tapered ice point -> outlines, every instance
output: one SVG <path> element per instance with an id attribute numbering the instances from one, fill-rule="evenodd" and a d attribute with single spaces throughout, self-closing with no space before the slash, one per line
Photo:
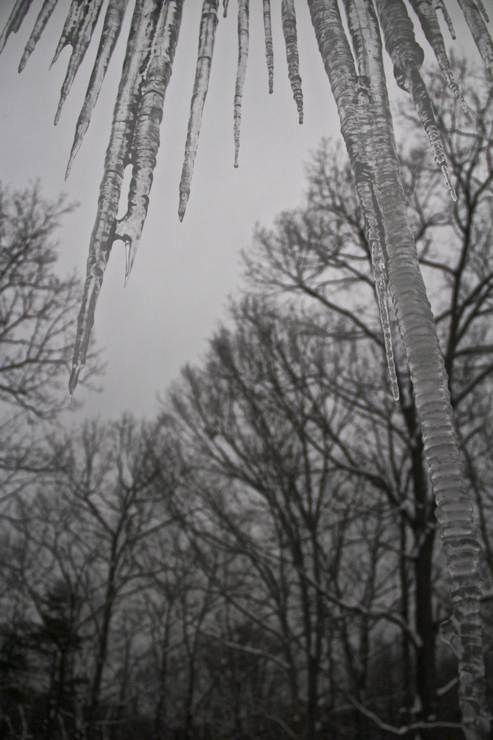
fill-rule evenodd
<path id="1" fill-rule="evenodd" d="M 76 362 L 73 362 L 72 368 L 69 380 L 69 386 L 70 402 L 72 406 L 74 392 L 78 382 L 79 373 L 83 369 L 83 365 Z"/>
<path id="2" fill-rule="evenodd" d="M 179 204 L 178 214 L 180 222 L 182 222 L 185 214 L 188 201 L 189 197 L 189 191 L 180 191 Z"/>
<path id="3" fill-rule="evenodd" d="M 74 160 L 81 146 L 85 134 L 90 124 L 92 113 L 98 98 L 100 90 L 104 80 L 109 63 L 119 36 L 127 5 L 129 0 L 110 0 L 106 12 L 100 42 L 83 105 L 77 122 L 75 135 L 65 175 L 65 180 L 69 176 Z"/>
<path id="4" fill-rule="evenodd" d="M 434 5 L 428 0 L 410 0 L 411 4 L 419 19 L 423 31 L 428 42 L 432 48 L 441 70 L 447 80 L 449 88 L 452 92 L 459 103 L 464 113 L 470 118 L 470 113 L 465 102 L 460 89 L 454 77 L 447 53 L 437 16 L 436 10 L 441 9 L 446 19 L 448 17 L 446 8 L 443 3 Z M 453 28 L 451 28 L 452 35 L 454 38 Z"/>
<path id="5" fill-rule="evenodd" d="M 2 52 L 8 38 L 11 33 L 16 33 L 19 29 L 23 20 L 27 13 L 31 4 L 32 0 L 17 0 L 5 26 L 0 36 L 0 53 Z"/>
<path id="6" fill-rule="evenodd" d="M 281 12 L 282 14 L 282 24 L 286 47 L 286 53 L 288 65 L 288 74 L 297 108 L 299 116 L 299 123 L 303 124 L 303 97 L 301 83 L 301 78 L 299 72 L 299 58 L 297 42 L 297 34 L 296 17 L 294 4 L 294 0 L 282 0 Z"/>
<path id="7" fill-rule="evenodd" d="M 194 163 L 198 145 L 203 109 L 207 93 L 213 54 L 216 28 L 218 21 L 218 8 L 219 0 L 203 0 L 199 37 L 199 45 L 194 85 L 191 104 L 184 158 L 180 183 L 179 217 L 182 222 L 190 192 Z"/>
<path id="8" fill-rule="evenodd" d="M 456 35 L 452 20 L 445 4 L 444 0 L 436 0 L 435 5 L 436 9 L 441 11 L 444 19 L 449 31 L 450 35 L 453 40 L 456 40 Z"/>
<path id="9" fill-rule="evenodd" d="M 441 168 L 448 190 L 451 197 L 454 202 L 457 202 L 457 197 L 454 185 L 453 185 L 449 168 L 445 163 Z"/>
<path id="10" fill-rule="evenodd" d="M 135 257 L 136 250 L 132 250 L 132 242 L 125 242 L 125 270 L 124 287 L 126 287 L 128 282 L 129 277 L 132 269 Z"/>
<path id="11" fill-rule="evenodd" d="M 360 163 L 356 172 L 356 188 L 361 206 L 371 250 L 371 262 L 378 308 L 384 343 L 384 347 L 392 394 L 394 401 L 399 401 L 399 388 L 394 356 L 392 334 L 388 302 L 387 271 L 383 230 L 381 226 L 382 218 L 375 194 L 374 176 L 371 167 Z"/>
<path id="12" fill-rule="evenodd" d="M 230 0 L 223 0 L 223 17 L 226 18 L 227 16 L 229 1 Z"/>
<path id="13" fill-rule="evenodd" d="M 35 47 L 56 5 L 58 0 L 45 0 L 45 1 L 40 11 L 29 39 L 24 50 L 18 69 L 19 73 L 23 71 L 28 59 Z"/>

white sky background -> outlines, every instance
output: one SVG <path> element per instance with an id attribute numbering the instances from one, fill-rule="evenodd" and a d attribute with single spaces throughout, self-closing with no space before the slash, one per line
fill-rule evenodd
<path id="1" fill-rule="evenodd" d="M 300 205 L 305 186 L 304 165 L 323 136 L 339 136 L 339 122 L 305 2 L 296 3 L 301 73 L 304 99 L 304 124 L 300 126 L 287 74 L 287 65 L 280 18 L 280 1 L 271 3 L 274 38 L 274 94 L 269 96 L 261 0 L 252 0 L 250 12 L 250 51 L 243 101 L 239 168 L 234 170 L 233 103 L 237 56 L 237 3 L 231 0 L 227 18 L 219 20 L 208 95 L 205 106 L 189 202 L 183 223 L 178 223 L 178 192 L 195 71 L 201 0 L 186 0 L 172 76 L 166 95 L 160 145 L 147 219 L 129 283 L 124 290 L 124 247 L 121 241 L 114 243 L 98 303 L 93 333 L 107 363 L 106 374 L 99 380 L 104 392 L 96 394 L 78 386 L 75 397 L 85 403 L 71 418 L 98 414 L 115 418 L 125 411 L 151 416 L 158 410 L 156 399 L 186 362 L 196 362 L 222 317 L 228 298 L 241 282 L 240 250 L 251 245 L 255 222 L 268 226 L 279 212 Z M 17 73 L 18 63 L 42 2 L 35 0 L 17 35 L 11 35 L 0 58 L 0 181 L 19 189 L 40 178 L 43 197 L 55 199 L 61 191 L 81 206 L 65 219 L 58 233 L 61 273 L 75 270 L 84 278 L 88 246 L 96 212 L 97 198 L 131 13 L 127 17 L 88 130 L 67 182 L 64 176 L 76 124 L 97 49 L 105 6 L 56 128 L 52 125 L 71 49 L 67 46 L 52 69 L 48 71 L 70 2 L 61 0 L 21 75 Z M 0 0 L 0 27 L 6 23 L 13 1 Z M 468 38 L 470 32 L 457 20 L 458 39 Z M 428 61 L 433 57 L 419 33 Z M 125 184 L 121 214 L 127 209 Z M 471 44 L 467 46 L 476 61 L 480 61 Z M 396 88 L 392 78 L 388 88 Z"/>

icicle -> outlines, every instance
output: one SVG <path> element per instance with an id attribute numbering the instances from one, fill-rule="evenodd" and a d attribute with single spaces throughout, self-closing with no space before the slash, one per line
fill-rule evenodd
<path id="1" fill-rule="evenodd" d="M 455 202 L 457 198 L 446 159 L 439 130 L 437 126 L 431 101 L 428 92 L 419 72 L 417 69 L 412 69 L 409 76 L 412 97 L 419 116 L 430 141 L 436 164 L 440 167 L 452 200 Z"/>
<path id="2" fill-rule="evenodd" d="M 112 54 L 119 36 L 127 5 L 129 0 L 110 0 L 107 9 L 103 25 L 99 47 L 86 93 L 84 103 L 76 125 L 76 130 L 65 177 L 66 180 L 90 123 L 92 112 L 95 106 Z"/>
<path id="3" fill-rule="evenodd" d="M 438 21 L 435 8 L 431 0 L 410 0 L 411 5 L 419 18 L 422 29 L 428 42 L 433 49 L 442 72 L 446 78 L 450 89 L 461 106 L 465 114 L 469 116 L 469 111 L 466 105 L 460 89 L 454 77 L 447 54 L 445 45 Z"/>
<path id="4" fill-rule="evenodd" d="M 0 53 L 2 52 L 8 38 L 11 33 L 16 33 L 19 29 L 30 7 L 32 0 L 17 0 L 6 24 L 0 36 Z"/>
<path id="5" fill-rule="evenodd" d="M 269 87 L 269 94 L 273 93 L 274 58 L 273 53 L 273 44 L 272 33 L 270 0 L 263 0 L 263 18 L 264 24 L 265 44 L 268 73 Z"/>
<path id="6" fill-rule="evenodd" d="M 238 161 L 240 142 L 241 112 L 241 108 L 248 56 L 249 42 L 249 0 L 239 0 L 238 7 L 238 62 L 235 88 L 234 107 L 234 132 L 235 152 L 234 167 L 238 168 Z"/>
<path id="7" fill-rule="evenodd" d="M 474 0 L 457 0 L 463 12 L 472 34 L 477 47 L 489 72 L 493 77 L 493 43 L 482 16 Z"/>
<path id="8" fill-rule="evenodd" d="M 371 250 L 371 259 L 376 295 L 384 341 L 385 353 L 391 386 L 391 390 L 394 401 L 399 401 L 399 388 L 393 350 L 393 344 L 388 302 L 386 251 L 384 240 L 384 232 L 381 213 L 375 194 L 374 177 L 370 167 L 358 163 L 355 169 L 356 189 L 361 204 Z"/>
<path id="9" fill-rule="evenodd" d="M 135 128 L 132 156 L 132 179 L 130 184 L 127 213 L 117 224 L 114 237 L 125 241 L 126 255 L 126 267 L 125 282 L 127 281 L 133 265 L 147 212 L 149 197 L 160 139 L 159 128 L 162 118 L 165 94 L 171 75 L 176 46 L 178 39 L 182 13 L 183 0 L 169 0 L 163 5 L 154 38 L 146 78 L 141 88 L 140 106 Z"/>
<path id="10" fill-rule="evenodd" d="M 223 17 L 226 18 L 227 16 L 229 1 L 230 0 L 223 0 Z"/>
<path id="11" fill-rule="evenodd" d="M 62 33 L 52 64 L 57 60 L 62 49 L 68 45 L 72 45 L 72 52 L 67 71 L 62 87 L 60 98 L 55 118 L 55 126 L 58 123 L 63 105 L 67 97 L 75 77 L 91 40 L 93 31 L 98 19 L 103 0 L 73 0 L 71 9 Z"/>
<path id="12" fill-rule="evenodd" d="M 411 93 L 415 105 L 424 128 L 428 136 L 437 165 L 441 168 L 448 189 L 452 199 L 456 201 L 456 195 L 447 164 L 439 130 L 435 118 L 431 101 L 425 84 L 420 75 L 419 70 L 424 58 L 424 52 L 415 39 L 413 25 L 402 0 L 376 0 L 377 7 L 385 41 L 385 45 L 394 65 L 394 75 L 399 86 L 406 91 Z"/>
<path id="13" fill-rule="evenodd" d="M 136 0 L 114 112 L 110 141 L 106 152 L 104 172 L 99 194 L 97 214 L 91 237 L 84 290 L 78 321 L 69 387 L 70 394 L 75 389 L 80 371 L 84 366 L 95 310 L 106 266 L 115 236 L 116 220 L 125 166 L 130 162 L 135 112 L 138 108 L 139 96 L 139 87 L 145 67 L 144 61 L 150 50 L 152 35 L 150 28 L 156 21 L 156 11 L 160 0 Z"/>
<path id="14" fill-rule="evenodd" d="M 202 10 L 199 38 L 199 45 L 195 79 L 188 128 L 184 160 L 179 188 L 179 207 L 178 214 L 181 222 L 185 214 L 187 203 L 189 198 L 194 162 L 197 150 L 203 109 L 207 93 L 215 39 L 215 32 L 218 20 L 217 14 L 218 10 L 218 0 L 204 0 Z"/>
<path id="15" fill-rule="evenodd" d="M 452 20 L 449 14 L 446 6 L 444 0 L 435 0 L 435 6 L 434 4 L 435 11 L 440 10 L 442 13 L 444 19 L 449 31 L 450 35 L 453 40 L 456 40 L 456 35 Z"/>
<path id="16" fill-rule="evenodd" d="M 303 124 L 303 98 L 301 84 L 301 78 L 299 72 L 299 57 L 297 45 L 297 35 L 296 18 L 294 4 L 294 0 L 282 0 L 281 10 L 283 31 L 286 45 L 286 51 L 288 66 L 288 73 L 299 116 L 299 123 Z"/>
<path id="17" fill-rule="evenodd" d="M 356 15 L 360 21 L 360 34 L 372 73 L 369 78 L 372 137 L 372 150 L 376 196 L 381 210 L 388 256 L 388 274 L 397 321 L 406 351 L 417 410 L 421 426 L 424 449 L 436 502 L 446 560 L 452 577 L 452 596 L 456 629 L 456 647 L 459 657 L 460 688 L 459 693 L 465 734 L 468 740 L 485 740 L 489 735 L 489 713 L 484 694 L 484 665 L 481 653 L 481 629 L 477 618 L 481 597 L 480 559 L 478 553 L 478 541 L 474 531 L 471 501 L 456 440 L 446 374 L 436 332 L 436 327 L 420 271 L 415 247 L 408 219 L 386 87 L 379 32 L 371 3 L 366 0 L 346 0 L 357 8 Z M 339 111 L 342 131 L 354 173 L 361 154 L 361 117 L 354 101 L 358 99 L 353 68 L 336 0 L 307 0 L 319 47 Z"/>
<path id="18" fill-rule="evenodd" d="M 45 1 L 38 16 L 34 27 L 23 53 L 19 66 L 18 71 L 22 72 L 44 29 L 58 1 L 59 0 L 45 0 Z"/>

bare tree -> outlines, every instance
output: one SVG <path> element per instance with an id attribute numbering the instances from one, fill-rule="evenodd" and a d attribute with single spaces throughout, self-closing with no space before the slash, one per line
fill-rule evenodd
<path id="1" fill-rule="evenodd" d="M 0 458 L 2 498 L 9 495 L 19 484 L 19 468 L 36 470 L 47 465 L 46 450 L 41 454 L 34 443 L 39 435 L 38 426 L 55 420 L 61 411 L 68 407 L 68 399 L 63 389 L 73 346 L 73 334 L 76 322 L 76 310 L 81 294 L 81 281 L 75 274 L 62 278 L 56 272 L 57 250 L 52 238 L 62 218 L 73 210 L 73 206 L 66 205 L 63 197 L 54 203 L 42 199 L 38 183 L 21 192 L 0 188 L 0 426 L 1 449 Z M 88 377 L 99 369 L 93 356 Z"/>
<path id="2" fill-rule="evenodd" d="M 465 90 L 473 122 L 464 123 L 459 113 L 459 104 L 448 100 L 440 75 L 431 75 L 430 86 L 444 130 L 444 143 L 451 166 L 457 178 L 457 203 L 449 202 L 424 145 L 412 145 L 401 149 L 401 167 L 410 219 L 421 265 L 429 284 L 440 344 L 447 369 L 457 428 L 481 515 L 487 553 L 491 536 L 484 517 L 489 505 L 487 478 L 480 488 L 478 470 L 483 469 L 484 446 L 490 427 L 491 340 L 490 311 L 492 282 L 491 263 L 491 85 L 478 73 L 468 74 L 463 62 L 456 66 L 456 73 Z M 376 288 L 370 271 L 371 250 L 361 209 L 351 190 L 351 173 L 340 150 L 325 141 L 310 168 L 307 207 L 296 213 L 285 213 L 279 218 L 276 231 L 259 230 L 253 253 L 245 255 L 250 280 L 260 289 L 300 297 L 303 306 L 316 305 L 339 319 L 339 338 L 356 341 L 360 358 L 366 351 L 385 364 L 385 344 L 378 326 Z M 409 615 L 413 593 L 416 630 L 420 637 L 420 646 L 416 646 L 417 686 L 424 718 L 435 713 L 435 641 L 438 624 L 445 614 L 434 600 L 436 518 L 428 467 L 424 461 L 421 427 L 403 350 L 397 342 L 396 368 L 400 394 L 398 405 L 380 396 L 368 375 L 357 380 L 345 369 L 331 381 L 337 395 L 372 421 L 371 442 L 367 439 L 361 449 L 370 448 L 360 474 L 381 486 L 403 523 L 402 602 L 403 615 Z M 402 113 L 414 128 L 419 124 L 407 107 Z M 378 383 L 389 384 L 384 364 Z M 479 454 L 481 434 L 483 455 Z"/>

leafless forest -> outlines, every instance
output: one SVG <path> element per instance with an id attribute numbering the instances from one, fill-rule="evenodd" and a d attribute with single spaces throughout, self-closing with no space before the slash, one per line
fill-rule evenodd
<path id="1" fill-rule="evenodd" d="M 436 528 L 435 507 L 403 348 L 396 338 L 395 355 L 399 402 L 392 398 L 366 230 L 345 152 L 332 141 L 323 141 L 309 164 L 306 201 L 299 210 L 280 214 L 274 231 L 258 230 L 245 259 L 245 284 L 199 367 L 185 367 L 152 421 L 95 419 L 80 427 L 70 427 L 66 386 L 82 280 L 58 275 L 55 229 L 70 205 L 43 201 L 42 184 L 18 194 L 3 184 L 0 205 L 0 443 L 1 503 L 0 738 L 7 740 L 246 739 L 374 740 L 400 736 L 436 740 L 462 738 L 457 697 L 457 660 L 437 632 L 450 613 L 449 585 Z M 457 60 L 454 67 L 472 115 L 468 121 L 436 72 L 428 79 L 458 200 L 453 203 L 431 158 L 418 118 L 410 107 L 400 110 L 401 160 L 407 205 L 443 353 L 459 440 L 483 547 L 485 661 L 490 705 L 493 691 L 493 404 L 492 397 L 493 197 L 492 84 Z M 85 383 L 101 384 L 104 355 L 92 345 Z"/>

